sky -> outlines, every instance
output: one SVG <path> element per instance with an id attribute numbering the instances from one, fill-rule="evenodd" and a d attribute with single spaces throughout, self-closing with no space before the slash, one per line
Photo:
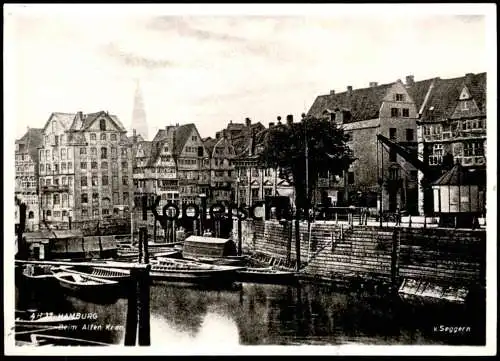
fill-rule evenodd
<path id="1" fill-rule="evenodd" d="M 130 8 L 124 5 L 18 6 L 4 11 L 6 43 L 4 47 L 8 65 L 3 67 L 10 80 L 8 104 L 14 117 L 5 121 L 15 122 L 15 138 L 21 137 L 28 127 L 43 127 L 52 112 L 89 113 L 104 110 L 116 115 L 130 131 L 136 80 L 140 80 L 150 137 L 159 129 L 175 123 L 195 123 L 203 137 L 213 136 L 230 121 L 243 122 L 246 117 L 266 125 L 280 115 L 284 119 L 288 113 L 297 118 L 309 110 L 317 95 L 344 91 L 349 84 L 355 88 L 367 87 L 370 82 L 389 83 L 413 74 L 416 81 L 438 76 L 444 78 L 487 71 L 488 64 L 485 10 L 440 8 L 434 11 L 426 5 L 390 7 L 379 5 L 374 8 L 364 4 L 353 8 L 339 5 L 298 7 L 291 11 L 286 6 L 270 11 L 224 11 L 194 12 L 194 7 Z"/>

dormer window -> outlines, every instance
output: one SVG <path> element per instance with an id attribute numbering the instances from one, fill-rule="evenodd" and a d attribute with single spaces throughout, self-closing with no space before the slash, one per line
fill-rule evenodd
<path id="1" fill-rule="evenodd" d="M 106 129 L 106 120 L 104 119 L 100 119 L 100 129 L 101 131 L 105 131 Z"/>

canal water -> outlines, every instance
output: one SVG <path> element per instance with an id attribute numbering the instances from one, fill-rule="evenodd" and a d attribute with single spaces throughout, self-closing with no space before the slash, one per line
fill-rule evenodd
<path id="1" fill-rule="evenodd" d="M 242 345 L 338 345 L 342 344 L 411 345 L 485 345 L 485 318 L 480 309 L 466 309 L 450 307 L 435 307 L 413 308 L 386 294 L 365 293 L 357 291 L 335 290 L 329 287 L 310 284 L 292 286 L 239 283 L 224 289 L 203 289 L 198 287 L 164 283 L 153 283 L 150 288 L 151 324 L 151 346 L 168 349 L 169 345 L 192 347 L 200 346 L 223 347 Z M 46 331 L 73 337 L 90 339 L 115 344 L 123 344 L 127 307 L 127 300 L 123 297 L 110 304 L 82 299 L 68 295 L 60 290 L 34 289 L 18 284 L 16 288 L 16 309 L 41 312 L 64 313 L 78 313 L 87 318 L 76 330 Z M 446 327 L 470 327 L 459 332 Z"/>

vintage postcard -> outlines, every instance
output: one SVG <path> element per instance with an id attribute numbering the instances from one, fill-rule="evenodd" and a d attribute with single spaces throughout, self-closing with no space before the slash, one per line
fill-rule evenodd
<path id="1" fill-rule="evenodd" d="M 4 9 L 4 335 L 6 355 L 186 355 L 277 354 L 345 355 L 496 355 L 496 163 L 497 57 L 495 5 L 484 4 L 372 4 L 192 5 L 5 4 Z"/>

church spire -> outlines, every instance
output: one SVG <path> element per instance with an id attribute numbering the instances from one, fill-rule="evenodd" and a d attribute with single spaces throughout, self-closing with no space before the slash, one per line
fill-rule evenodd
<path id="1" fill-rule="evenodd" d="M 145 109 L 139 79 L 136 79 L 136 89 L 134 99 L 134 105 L 132 117 L 132 121 L 131 128 L 136 130 L 138 135 L 141 135 L 146 141 L 148 138 L 148 125 L 147 125 Z"/>

